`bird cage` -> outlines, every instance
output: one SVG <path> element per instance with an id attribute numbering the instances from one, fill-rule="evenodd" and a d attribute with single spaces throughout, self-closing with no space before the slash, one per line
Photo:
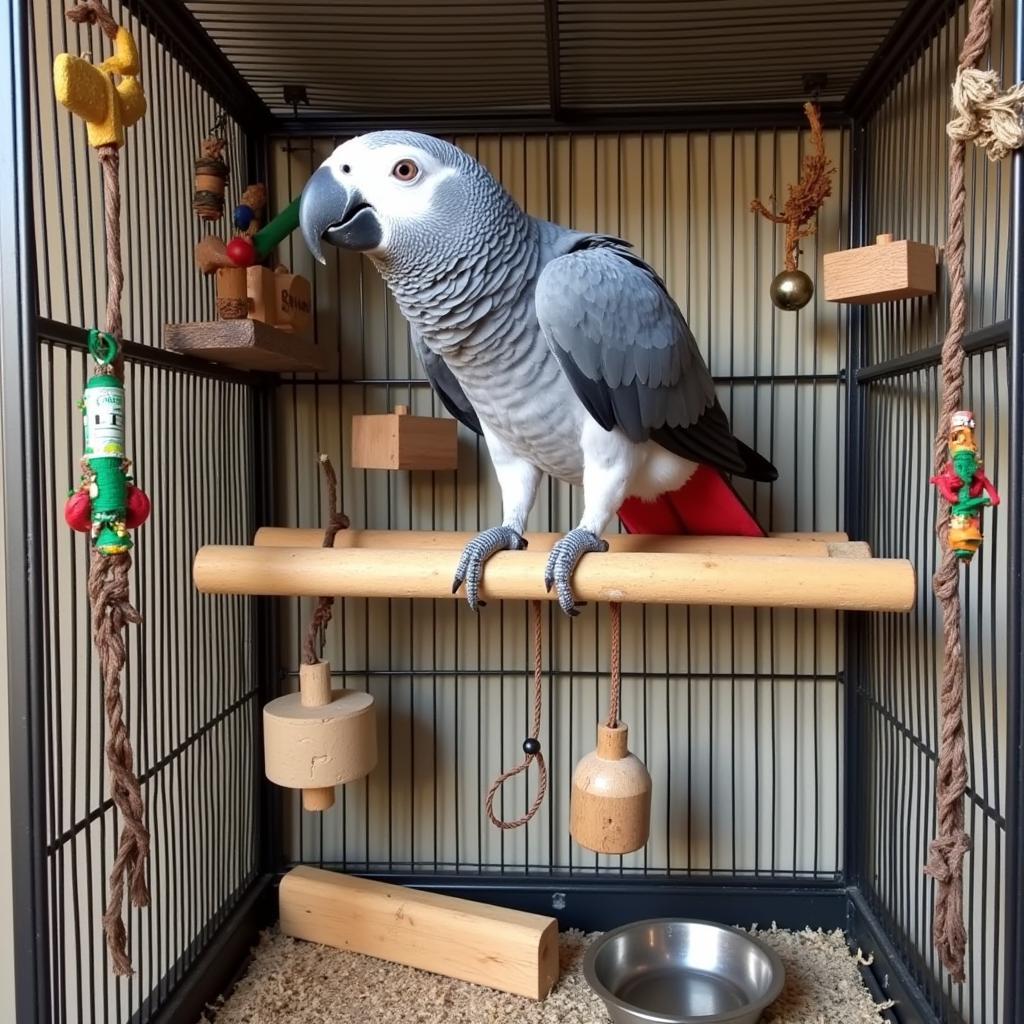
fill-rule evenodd
<path id="1" fill-rule="evenodd" d="M 933 457 L 949 293 L 947 215 L 950 92 L 971 6 L 937 0 L 760 5 L 738 2 L 314 3 L 121 0 L 111 11 L 137 42 L 148 109 L 120 149 L 124 381 L 133 472 L 153 502 L 153 517 L 136 538 L 129 586 L 144 623 L 128 630 L 122 705 L 150 834 L 148 906 L 123 909 L 133 975 L 112 975 L 101 924 L 123 819 L 103 761 L 109 733 L 91 638 L 88 541 L 66 529 L 62 508 L 82 450 L 78 400 L 90 375 L 89 330 L 102 322 L 106 297 L 103 180 L 83 123 L 54 101 L 52 64 L 65 51 L 98 63 L 110 48 L 99 27 L 66 22 L 62 3 L 28 0 L 0 10 L 0 181 L 0 384 L 7 721 L 0 734 L 10 785 L 0 788 L 0 833 L 12 857 L 0 901 L 0 948 L 13 949 L 14 969 L 0 993 L 0 1018 L 20 1021 L 191 1022 L 230 987 L 263 928 L 279 920 L 278 881 L 291 869 L 332 871 L 558 918 L 561 928 L 606 929 L 642 917 L 686 916 L 732 924 L 843 930 L 872 995 L 899 1021 L 1014 1024 L 1023 1018 L 1024 755 L 1021 504 L 1024 500 L 1024 155 L 993 162 L 968 145 L 964 223 L 968 288 L 964 405 L 975 412 L 982 462 L 1004 496 L 961 583 L 968 786 L 964 797 L 966 981 L 956 984 L 933 945 L 935 879 L 922 872 L 936 828 L 943 621 L 930 584 L 939 563 Z M 211 232 L 256 239 L 342 141 L 379 128 L 415 129 L 450 140 L 485 166 L 529 215 L 631 242 L 683 311 L 735 432 L 778 467 L 776 482 L 733 481 L 738 495 L 775 542 L 771 573 L 748 545 L 633 548 L 624 527 L 612 524 L 610 553 L 584 555 L 582 615 L 567 618 L 520 565 L 543 567 L 545 547 L 581 520 L 581 490 L 545 478 L 530 517 L 528 551 L 502 554 L 478 612 L 447 592 L 456 547 L 502 519 L 501 491 L 483 437 L 459 423 L 425 377 L 401 309 L 365 256 L 333 249 L 319 266 L 297 232 L 281 237 L 263 281 L 300 278 L 302 329 L 289 333 L 288 315 L 250 319 L 241 287 L 235 319 L 217 320 L 217 274 L 202 274 L 193 253 Z M 264 706 L 298 691 L 302 642 L 321 587 L 338 597 L 320 649 L 321 698 L 289 712 L 304 722 L 344 692 L 376 723 L 358 773 L 316 776 L 325 811 L 304 811 L 299 768 L 282 789 L 263 776 Z M 634 853 L 593 852 L 569 834 L 572 775 L 604 719 L 614 674 L 632 750 L 650 774 L 649 836 Z M 800 309 L 778 308 L 769 287 L 783 267 L 785 226 L 750 212 L 755 197 L 778 209 L 814 147 L 802 106 L 811 99 L 819 107 L 832 190 L 799 240 L 799 268 L 815 286 Z M 523 829 L 493 829 L 483 809 L 491 778 L 523 756 L 546 756 L 547 799 Z M 1024 3 L 995 0 L 986 59 L 1006 86 L 1024 79 Z M 394 456 L 353 466 L 353 423 L 389 423 L 407 411 L 404 443 L 445 447 L 420 458 Z M 192 210 L 197 153 L 215 128 L 225 170 L 222 220 L 206 222 Z M 338 466 L 338 502 L 352 525 L 323 549 L 325 494 L 317 454 Z M 537 786 L 526 771 L 492 795 L 494 817 L 511 820 L 528 812 Z M 528 599 L 542 601 L 542 726 L 532 733 L 533 634 Z M 267 219 L 230 213 L 252 183 L 266 184 Z M 836 253 L 849 276 L 832 302 L 827 277 Z M 623 601 L 614 666 L 610 602 Z M 168 324 L 188 345 L 163 344 Z"/>

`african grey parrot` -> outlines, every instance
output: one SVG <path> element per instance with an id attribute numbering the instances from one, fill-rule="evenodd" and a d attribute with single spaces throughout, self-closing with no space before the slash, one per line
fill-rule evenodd
<path id="1" fill-rule="evenodd" d="M 579 524 L 553 546 L 544 577 L 568 615 L 578 613 L 570 579 L 583 554 L 608 549 L 600 535 L 617 511 L 679 491 L 703 466 L 760 481 L 776 479 L 774 466 L 733 436 L 708 371 L 682 314 L 656 273 L 619 238 L 568 229 L 527 215 L 479 162 L 446 141 L 409 131 L 377 131 L 346 141 L 329 156 L 306 184 L 300 200 L 300 226 L 311 253 L 323 263 L 322 241 L 370 256 L 410 324 L 412 344 L 443 404 L 455 418 L 485 438 L 502 493 L 504 522 L 474 537 L 461 555 L 452 589 L 464 584 L 470 605 L 476 609 L 483 565 L 496 551 L 524 549 L 523 531 L 543 473 L 584 488 L 584 508 Z M 704 473 L 717 483 L 716 495 L 740 503 L 718 473 Z M 761 532 L 744 509 L 735 532 Z"/>

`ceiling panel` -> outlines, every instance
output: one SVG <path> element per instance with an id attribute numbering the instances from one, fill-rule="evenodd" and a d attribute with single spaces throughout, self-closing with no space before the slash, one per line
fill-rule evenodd
<path id="1" fill-rule="evenodd" d="M 908 4 L 908 0 L 783 0 L 771 4 L 749 0 L 530 0 L 365 0 L 361 2 L 254 0 L 187 0 L 187 5 L 222 50 L 275 113 L 292 113 L 283 96 L 284 85 L 305 85 L 311 102 L 298 113 L 363 116 L 541 113 L 556 103 L 564 110 L 591 112 L 668 107 L 796 103 L 805 100 L 804 75 L 827 75 L 822 100 L 843 100 Z M 557 77 L 552 88 L 550 54 L 556 55 Z"/>

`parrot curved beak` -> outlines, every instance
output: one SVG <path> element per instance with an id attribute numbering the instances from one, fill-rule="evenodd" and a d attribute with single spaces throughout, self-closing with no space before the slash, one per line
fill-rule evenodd
<path id="1" fill-rule="evenodd" d="M 327 167 L 321 167 L 311 177 L 302 191 L 299 210 L 299 224 L 306 244 L 313 256 L 321 263 L 325 263 L 321 245 L 322 240 L 341 248 L 363 252 L 378 248 L 382 239 L 382 229 L 375 210 L 364 199 L 358 190 L 346 188 Z"/>

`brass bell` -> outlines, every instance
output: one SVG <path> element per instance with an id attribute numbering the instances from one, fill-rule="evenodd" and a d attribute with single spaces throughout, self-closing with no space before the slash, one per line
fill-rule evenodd
<path id="1" fill-rule="evenodd" d="M 776 275 L 771 284 L 770 295 L 773 304 L 780 309 L 787 311 L 795 311 L 804 307 L 809 303 L 814 293 L 814 286 L 810 276 L 799 270 L 790 271 L 786 270 Z"/>

